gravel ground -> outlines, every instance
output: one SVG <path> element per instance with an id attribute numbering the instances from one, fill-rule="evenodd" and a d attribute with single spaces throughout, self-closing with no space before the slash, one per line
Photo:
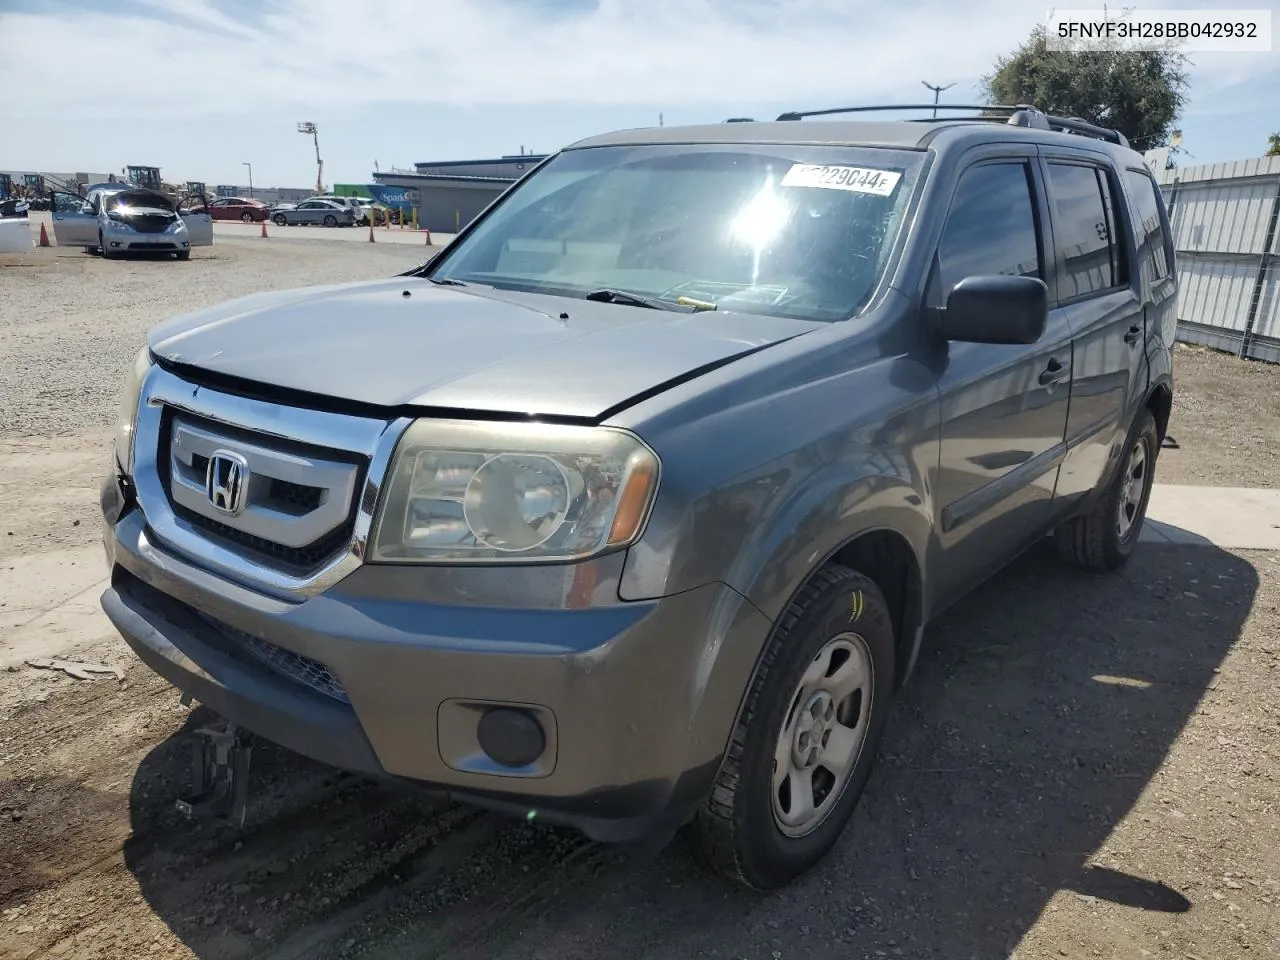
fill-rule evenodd
<path id="1" fill-rule="evenodd" d="M 219 239 L 212 248 L 198 248 L 185 264 L 167 258 L 106 261 L 75 248 L 39 248 L 23 258 L 0 256 L 0 381 L 0 436 L 41 436 L 110 425 L 120 380 L 151 326 L 163 320 L 253 292 L 391 276 L 423 261 L 425 248 L 386 244 L 352 244 L 305 240 Z"/>
<path id="2" fill-rule="evenodd" d="M 1175 360 L 1175 402 L 1169 432 L 1182 448 L 1162 452 L 1157 482 L 1180 484 L 1269 487 L 1276 486 L 1280 463 L 1280 367 L 1255 361 L 1246 361 L 1200 347 L 1179 344 Z"/>
<path id="3" fill-rule="evenodd" d="M 253 960 L 349 958 L 762 958 L 1162 958 L 1226 960 L 1280 955 L 1280 706 L 1280 556 L 1146 544 L 1122 574 L 1095 578 L 1066 568 L 1039 549 L 930 626 L 918 674 L 896 707 L 871 784 L 850 828 L 826 863 L 790 888 L 764 898 L 728 888 L 698 871 L 682 840 L 646 859 L 541 825 L 512 821 L 336 773 L 265 744 L 254 755 L 254 790 L 245 834 L 180 821 L 170 803 L 187 785 L 189 730 L 205 716 L 180 710 L 173 692 L 113 639 L 95 655 L 126 668 L 124 680 L 87 683 L 30 669 L 0 675 L 0 960 L 147 957 Z M 61 547 L 89 550 L 96 536 L 94 496 L 118 376 L 152 321 L 237 293 L 309 282 L 385 275 L 416 262 L 410 248 L 220 242 L 210 255 L 178 263 L 109 264 L 61 250 L 28 267 L 0 268 L 1 514 L 0 559 Z M 1272 368 L 1181 347 L 1172 433 L 1181 447 L 1161 453 L 1159 481 L 1270 486 L 1269 440 L 1280 432 Z"/>

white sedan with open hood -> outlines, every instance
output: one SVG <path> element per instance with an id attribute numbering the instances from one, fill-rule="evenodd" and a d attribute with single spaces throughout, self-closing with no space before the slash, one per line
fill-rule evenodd
<path id="1" fill-rule="evenodd" d="M 212 220 L 205 206 L 184 210 L 161 193 L 129 184 L 106 183 L 91 186 L 83 198 L 71 194 L 54 192 L 52 214 L 55 241 L 60 246 L 82 246 L 89 250 L 98 250 L 108 259 L 129 253 L 160 252 L 174 253 L 179 259 L 189 259 L 191 247 L 212 245 L 213 241 Z"/>

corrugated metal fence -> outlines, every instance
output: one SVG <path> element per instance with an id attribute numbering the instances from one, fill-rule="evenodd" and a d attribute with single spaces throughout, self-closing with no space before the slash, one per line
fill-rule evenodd
<path id="1" fill-rule="evenodd" d="M 1170 213 L 1179 284 L 1179 340 L 1228 351 L 1246 357 L 1280 364 L 1280 235 L 1277 230 L 1277 217 L 1280 212 L 1280 156 L 1157 172 Z"/>

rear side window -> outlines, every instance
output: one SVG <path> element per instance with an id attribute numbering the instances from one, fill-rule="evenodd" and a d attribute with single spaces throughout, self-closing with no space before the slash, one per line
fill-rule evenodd
<path id="1" fill-rule="evenodd" d="M 1038 233 L 1026 163 L 1010 161 L 973 167 L 962 173 L 938 250 L 938 297 L 941 302 L 954 285 L 967 277 L 998 274 L 1043 279 Z"/>
<path id="2" fill-rule="evenodd" d="M 1141 249 L 1141 256 L 1150 271 L 1152 280 L 1166 278 L 1170 272 L 1167 254 L 1166 240 L 1157 186 L 1148 174 L 1135 170 L 1126 170 L 1127 186 L 1133 200 L 1138 220 L 1138 237 Z"/>
<path id="3" fill-rule="evenodd" d="M 1107 175 L 1097 167 L 1051 162 L 1048 166 L 1054 213 L 1054 234 L 1057 247 L 1063 256 L 1063 267 L 1058 286 L 1059 300 L 1068 300 L 1103 292 L 1126 283 L 1122 246 L 1115 242 L 1117 215 Z"/>

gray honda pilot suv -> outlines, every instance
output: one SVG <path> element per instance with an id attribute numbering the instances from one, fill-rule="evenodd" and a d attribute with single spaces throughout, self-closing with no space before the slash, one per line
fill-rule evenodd
<path id="1" fill-rule="evenodd" d="M 894 694 L 913 670 L 926 622 L 1050 533 L 1067 560 L 1102 571 L 1120 567 L 1136 547 L 1171 406 L 1176 283 L 1166 212 L 1154 179 L 1120 134 L 1023 106 L 930 123 L 803 119 L 625 131 L 584 140 L 540 163 L 427 264 L 394 279 L 255 295 L 155 327 L 129 375 L 120 409 L 115 467 L 101 491 L 111 578 L 102 606 L 141 660 L 221 718 L 189 812 L 241 797 L 250 733 L 343 769 L 414 782 L 487 807 L 575 827 L 600 841 L 665 841 L 687 823 L 711 866 L 758 889 L 780 885 L 815 864 L 838 838 L 867 782 Z"/>

